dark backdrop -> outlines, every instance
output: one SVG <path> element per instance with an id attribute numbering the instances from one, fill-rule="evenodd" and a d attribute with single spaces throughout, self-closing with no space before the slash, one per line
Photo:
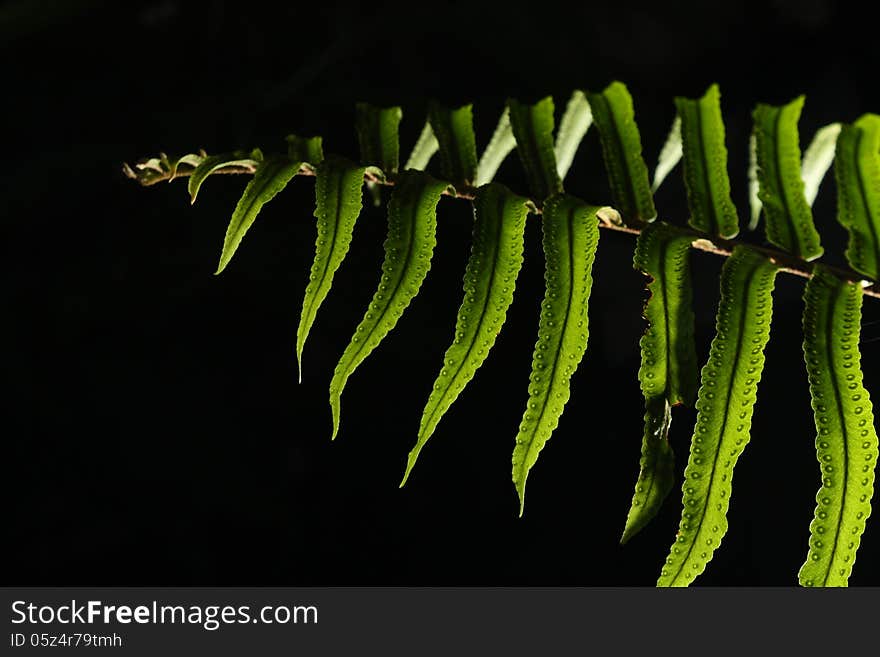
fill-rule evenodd
<path id="1" fill-rule="evenodd" d="M 618 543 L 638 468 L 643 404 L 637 381 L 643 280 L 631 267 L 633 240 L 604 232 L 595 269 L 588 354 L 572 382 L 572 400 L 530 477 L 527 511 L 520 520 L 510 474 L 510 453 L 525 399 L 543 280 L 539 221 L 527 228 L 527 256 L 508 321 L 490 358 L 438 428 L 405 489 L 396 488 L 425 402 L 453 328 L 470 237 L 467 204 L 442 200 L 438 244 L 428 281 L 397 327 L 352 377 L 343 397 L 342 433 L 331 443 L 327 387 L 335 364 L 373 292 L 382 256 L 383 213 L 368 207 L 360 219 L 351 252 L 308 340 L 303 384 L 296 382 L 295 333 L 314 243 L 312 180 L 300 178 L 266 207 L 223 276 L 212 277 L 230 212 L 246 181 L 242 178 L 212 177 L 191 209 L 183 181 L 144 190 L 121 176 L 120 163 L 153 154 L 252 147 L 281 150 L 286 133 L 322 134 L 326 149 L 356 157 L 352 107 L 357 100 L 403 105 L 402 151 L 405 156 L 422 126 L 426 99 L 474 103 L 479 145 L 485 144 L 506 97 L 535 100 L 553 93 L 560 108 L 573 88 L 599 89 L 613 79 L 624 80 L 633 94 L 647 160 L 652 167 L 673 117 L 673 95 L 698 96 L 713 80 L 721 83 L 735 201 L 746 216 L 745 170 L 751 107 L 758 101 L 779 103 L 807 93 L 801 131 L 808 138 L 819 126 L 880 109 L 873 25 L 831 0 L 659 3 L 643 9 L 621 3 L 517 4 L 338 2 L 34 2 L 0 3 L 5 156 L 2 163 L 6 311 L 3 368 L 7 382 L 4 451 L 14 489 L 6 502 L 7 584 L 523 584 L 652 585 L 674 536 L 680 512 L 678 486 L 655 522 L 623 548 Z M 721 585 L 791 585 L 804 558 L 819 477 L 799 333 L 802 281 L 781 274 L 777 286 L 775 319 L 749 445 L 737 468 L 729 533 L 699 583 Z M 720 258 L 698 252 L 693 257 L 701 361 L 712 337 Z M 596 133 L 591 129 L 568 177 L 569 190 L 595 203 L 609 200 Z M 834 184 L 824 185 L 815 212 L 831 260 L 839 262 L 845 234 L 834 222 Z M 880 584 L 880 528 L 870 522 L 851 583 Z M 687 216 L 679 170 L 657 195 L 661 217 L 679 221 Z M 863 364 L 868 388 L 880 387 L 880 328 L 866 326 Z M 684 467 L 694 413 L 677 410 L 671 439 Z M 498 176 L 517 190 L 526 189 L 514 154 Z M 880 319 L 880 303 L 866 301 L 866 322 Z"/>

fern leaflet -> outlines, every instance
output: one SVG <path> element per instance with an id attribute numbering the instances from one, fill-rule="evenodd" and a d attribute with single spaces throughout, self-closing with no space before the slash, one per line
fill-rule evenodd
<path id="1" fill-rule="evenodd" d="M 512 99 L 508 101 L 509 116 L 519 155 L 526 173 L 530 188 L 536 200 L 540 202 L 552 195 L 562 191 L 562 182 L 558 173 L 553 144 L 554 108 L 552 98 L 547 97 L 530 106 Z"/>
<path id="2" fill-rule="evenodd" d="M 288 145 L 288 157 L 292 160 L 299 161 L 307 165 L 311 168 L 315 168 L 324 160 L 322 141 L 322 137 L 303 137 L 296 135 L 289 135 L 285 138 Z"/>
<path id="3" fill-rule="evenodd" d="M 860 284 L 842 281 L 819 264 L 806 286 L 804 318 L 804 351 L 817 430 L 816 445 L 823 483 L 816 496 L 817 505 L 812 523 L 809 554 L 799 573 L 800 584 L 807 586 L 846 586 L 850 575 L 867 518 L 870 514 L 875 470 L 878 456 L 878 440 L 869 396 L 862 384 L 859 349 L 862 291 Z"/>
<path id="4" fill-rule="evenodd" d="M 478 165 L 475 186 L 479 187 L 492 181 L 499 168 L 508 155 L 516 146 L 516 142 L 510 122 L 509 110 L 506 106 L 500 117 L 492 138 L 481 156 Z"/>
<path id="5" fill-rule="evenodd" d="M 238 151 L 228 154 L 221 154 L 204 157 L 195 167 L 188 181 L 188 190 L 192 204 L 194 204 L 200 188 L 205 179 L 210 175 L 224 168 L 239 166 L 249 166 L 258 167 L 264 158 L 260 149 L 254 149 L 249 155 L 243 151 Z"/>
<path id="6" fill-rule="evenodd" d="M 600 93 L 588 93 L 587 96 L 599 134 L 614 207 L 619 211 L 626 225 L 635 225 L 655 220 L 656 213 L 646 165 L 642 156 L 641 138 L 635 119 L 632 97 L 622 82 L 613 82 Z"/>
<path id="7" fill-rule="evenodd" d="M 363 164 L 378 166 L 386 174 L 394 173 L 398 170 L 399 160 L 399 124 L 402 117 L 402 110 L 398 107 L 380 108 L 364 103 L 357 103 L 356 108 L 356 129 L 360 146 L 361 160 Z"/>
<path id="8" fill-rule="evenodd" d="M 554 150 L 559 178 L 564 179 L 574 159 L 578 146 L 592 123 L 593 118 L 591 109 L 585 95 L 582 91 L 575 91 L 570 98 L 560 124 L 556 139 Z"/>
<path id="9" fill-rule="evenodd" d="M 804 260 L 812 260 L 822 255 L 823 250 L 804 191 L 797 124 L 804 104 L 804 96 L 800 96 L 786 105 L 778 106 L 759 104 L 753 112 L 757 174 L 759 185 L 758 195 L 766 216 L 765 229 L 769 242 Z"/>
<path id="10" fill-rule="evenodd" d="M 441 418 L 461 393 L 488 355 L 504 323 L 508 309 L 513 300 L 514 288 L 523 260 L 524 234 L 527 212 L 532 203 L 494 182 L 478 189 L 474 204 L 474 222 L 472 249 L 464 278 L 464 298 L 458 313 L 454 341 L 444 355 L 443 366 L 435 382 L 422 416 L 417 443 L 410 453 L 401 487 L 405 484 L 421 450 L 434 431 Z"/>
<path id="11" fill-rule="evenodd" d="M 588 337 L 588 304 L 592 283 L 591 273 L 599 238 L 597 207 L 587 205 L 573 196 L 553 195 L 544 205 L 542 220 L 546 291 L 541 307 L 538 338 L 534 352 L 527 407 L 520 425 L 513 454 L 513 480 L 520 499 L 520 516 L 523 510 L 526 480 L 529 472 L 537 460 L 539 453 L 556 427 L 570 395 L 570 379 L 585 353 Z"/>
<path id="12" fill-rule="evenodd" d="M 633 266 L 650 277 L 648 288 L 650 295 L 643 311 L 649 325 L 640 342 L 642 363 L 639 372 L 639 379 L 646 403 L 645 423 L 639 476 L 621 542 L 625 543 L 655 516 L 673 484 L 673 455 L 667 439 L 671 418 L 670 405 L 685 404 L 692 405 L 696 394 L 697 369 L 692 302 L 692 285 L 688 257 L 693 237 L 659 221 L 644 228 L 637 241 Z"/>
<path id="13" fill-rule="evenodd" d="M 283 155 L 264 159 L 247 185 L 234 211 L 227 230 L 219 264 L 215 275 L 221 273 L 229 263 L 244 236 L 256 218 L 263 206 L 282 190 L 301 168 L 301 162 L 292 161 Z"/>
<path id="14" fill-rule="evenodd" d="M 735 237 L 739 230 L 737 213 L 730 196 L 730 185 L 727 170 L 727 150 L 725 144 L 725 134 L 720 105 L 720 92 L 718 86 L 713 84 L 701 99 L 675 98 L 676 107 L 681 120 L 685 182 L 691 216 L 689 220 L 690 225 L 703 232 L 725 238 Z"/>
<path id="15" fill-rule="evenodd" d="M 669 173 L 677 166 L 683 155 L 683 150 L 681 130 L 681 118 L 676 115 L 665 143 L 661 150 L 655 170 L 652 185 L 652 192 L 656 192 Z"/>
<path id="16" fill-rule="evenodd" d="M 331 156 L 318 165 L 315 186 L 316 204 L 315 215 L 317 226 L 316 251 L 304 297 L 300 321 L 298 326 L 296 350 L 300 382 L 302 377 L 302 353 L 308 334 L 320 307 L 330 290 L 334 275 L 348 252 L 355 224 L 362 208 L 362 190 L 365 167 L 359 167 L 337 156 Z"/>
<path id="17" fill-rule="evenodd" d="M 430 121 L 426 121 L 422 131 L 405 165 L 404 169 L 424 170 L 432 158 L 439 148 L 439 144 L 431 126 Z"/>
<path id="18" fill-rule="evenodd" d="M 429 109 L 429 120 L 439 145 L 441 175 L 456 185 L 469 187 L 475 178 L 477 166 L 476 144 L 473 127 L 472 106 L 466 105 L 456 109 L 451 109 L 432 103 Z"/>
<path id="19" fill-rule="evenodd" d="M 880 115 L 866 114 L 854 123 L 843 126 L 837 141 L 835 160 L 835 174 L 838 192 L 838 221 L 849 231 L 849 242 L 846 252 L 846 257 L 852 268 L 876 281 L 880 273 Z"/>
<path id="20" fill-rule="evenodd" d="M 737 246 L 722 268 L 720 300 L 717 317 L 716 334 L 712 342 L 708 362 L 703 368 L 697 406 L 698 413 L 683 485 L 683 513 L 678 533 L 658 580 L 658 586 L 687 586 L 704 570 L 727 530 L 726 514 L 730 499 L 733 470 L 750 437 L 751 418 L 764 362 L 763 352 L 768 340 L 772 313 L 772 292 L 778 267 L 768 258 L 744 246 Z"/>
<path id="21" fill-rule="evenodd" d="M 364 316 L 335 369 L 330 386 L 330 401 L 333 418 L 333 439 L 337 435 L 339 427 L 341 394 L 348 379 L 357 367 L 394 327 L 406 308 L 417 293 L 428 272 L 436 240 L 436 206 L 447 185 L 421 172 L 404 171 L 399 176 L 388 205 L 388 235 L 384 245 L 385 254 L 379 286 Z"/>

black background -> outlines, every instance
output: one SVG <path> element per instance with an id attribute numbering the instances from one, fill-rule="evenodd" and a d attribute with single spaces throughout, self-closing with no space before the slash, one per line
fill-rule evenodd
<path id="1" fill-rule="evenodd" d="M 426 399 L 452 332 L 470 240 L 468 205 L 444 198 L 439 209 L 438 243 L 429 279 L 397 327 L 351 378 L 344 394 L 341 435 L 331 444 L 327 387 L 335 364 L 373 292 L 382 256 L 383 212 L 368 206 L 306 347 L 303 384 L 296 384 L 295 332 L 314 244 L 312 179 L 298 179 L 266 207 L 223 276 L 212 277 L 230 214 L 245 178 L 212 177 L 191 209 L 183 181 L 144 190 L 121 175 L 120 163 L 155 154 L 254 147 L 280 151 L 287 133 L 323 134 L 325 150 L 356 156 L 352 106 L 359 100 L 404 106 L 401 155 L 405 157 L 422 126 L 426 99 L 474 104 L 479 147 L 485 144 L 507 96 L 532 101 L 552 93 L 559 111 L 573 88 L 600 89 L 614 78 L 626 81 L 634 97 L 646 158 L 652 168 L 674 114 L 673 95 L 698 96 L 713 81 L 721 83 L 734 199 L 745 217 L 747 140 L 754 102 L 782 103 L 804 92 L 803 140 L 824 124 L 880 110 L 874 24 L 831 0 L 659 3 L 640 8 L 621 3 L 531 4 L 332 2 L 16 2 L 0 3 L 5 156 L 2 170 L 6 317 L 2 328 L 6 382 L 5 461 L 14 488 L 6 503 L 7 584 L 155 585 L 518 584 L 651 585 L 679 524 L 678 487 L 657 519 L 625 547 L 618 544 L 638 468 L 643 403 L 637 380 L 643 280 L 631 267 L 632 238 L 604 232 L 595 266 L 588 354 L 572 381 L 572 400 L 531 475 L 525 516 L 518 518 L 509 457 L 525 399 L 543 280 L 539 221 L 530 222 L 515 303 L 490 358 L 439 426 L 404 490 L 396 488 Z M 772 334 L 749 445 L 737 468 L 728 534 L 699 585 L 791 585 L 804 558 L 819 476 L 799 332 L 802 280 L 780 274 Z M 583 142 L 566 183 L 569 191 L 599 204 L 609 200 L 595 128 Z M 695 253 L 697 336 L 701 361 L 712 337 L 720 258 Z M 834 185 L 826 181 L 814 209 L 830 262 L 840 263 L 845 234 L 834 221 Z M 877 522 L 869 522 L 851 584 L 880 584 Z M 660 217 L 681 222 L 687 215 L 679 169 L 657 194 Z M 880 386 L 880 327 L 868 324 L 863 333 L 863 366 L 868 389 Z M 694 412 L 677 410 L 671 438 L 683 468 Z M 511 155 L 497 179 L 525 191 L 518 160 Z M 880 303 L 867 299 L 864 321 L 880 320 Z"/>

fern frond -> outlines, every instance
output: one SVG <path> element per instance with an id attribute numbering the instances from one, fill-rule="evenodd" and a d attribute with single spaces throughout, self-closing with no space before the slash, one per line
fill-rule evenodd
<path id="1" fill-rule="evenodd" d="M 476 142 L 473 128 L 472 105 L 466 105 L 456 109 L 450 109 L 433 102 L 428 109 L 429 120 L 434 134 L 439 145 L 440 165 L 441 175 L 458 187 L 466 188 L 471 186 L 476 176 L 477 165 Z"/>
<path id="2" fill-rule="evenodd" d="M 330 386 L 330 403 L 333 416 L 333 439 L 337 435 L 339 427 L 341 394 L 349 377 L 394 327 L 411 301 L 416 295 L 428 272 L 436 240 L 436 206 L 447 185 L 422 172 L 404 171 L 399 175 L 388 205 L 388 235 L 384 245 L 385 253 L 380 283 L 366 312 L 335 369 Z"/>
<path id="3" fill-rule="evenodd" d="M 851 268 L 876 281 L 880 275 L 880 115 L 866 114 L 852 124 L 844 125 L 837 140 L 835 159 L 835 172 L 838 194 L 838 222 L 849 231 L 849 243 L 845 254 Z"/>
<path id="4" fill-rule="evenodd" d="M 807 586 L 847 586 L 866 521 L 871 512 L 875 468 L 878 457 L 878 442 L 870 398 L 862 383 L 859 347 L 862 294 L 861 284 L 842 281 L 819 264 L 805 289 L 804 332 L 804 351 L 817 430 L 816 447 L 823 484 L 816 496 L 817 505 L 811 527 L 810 550 L 798 576 L 801 584 Z"/>
<path id="5" fill-rule="evenodd" d="M 626 225 L 633 226 L 652 221 L 657 217 L 646 165 L 642 156 L 641 137 L 636 123 L 632 99 L 625 85 L 620 82 L 613 82 L 600 93 L 588 93 L 587 96 L 598 131 L 614 206 L 620 213 Z"/>
<path id="6" fill-rule="evenodd" d="M 516 148 L 524 167 L 532 194 L 539 203 L 550 196 L 562 191 L 562 183 L 556 164 L 553 140 L 554 118 L 554 107 L 552 98 L 547 97 L 532 105 L 526 105 L 512 99 L 508 100 L 508 110 L 512 129 L 516 142 Z"/>
<path id="7" fill-rule="evenodd" d="M 361 162 L 366 165 L 373 165 L 378 167 L 387 175 L 397 172 L 399 163 L 399 124 L 402 117 L 402 111 L 400 107 L 379 108 L 366 103 L 357 103 L 356 108 L 356 117 L 355 124 L 360 148 Z"/>
<path id="8" fill-rule="evenodd" d="M 804 95 L 785 105 L 777 106 L 758 104 L 753 113 L 756 157 L 757 161 L 758 194 L 766 217 L 765 228 L 768 241 L 794 255 L 809 261 L 821 256 L 824 251 L 804 191 L 797 124 L 799 120 L 804 102 Z"/>
<path id="9" fill-rule="evenodd" d="M 516 142 L 510 122 L 509 110 L 506 106 L 500 117 L 492 138 L 481 156 L 478 165 L 475 186 L 479 187 L 491 182 L 506 157 L 516 146 Z"/>
<path id="10" fill-rule="evenodd" d="M 524 233 L 527 214 L 534 206 L 524 198 L 512 193 L 497 182 L 478 188 L 474 205 L 474 222 L 472 248 L 464 279 L 464 298 L 459 310 L 453 342 L 444 355 L 442 368 L 435 382 L 422 415 L 417 442 L 410 454 L 401 486 L 405 484 L 421 450 L 433 433 L 439 421 L 473 377 L 488 355 L 505 321 L 508 308 L 512 302 L 517 277 L 523 261 Z"/>
<path id="11" fill-rule="evenodd" d="M 234 211 L 228 226 L 218 267 L 215 276 L 223 271 L 233 256 L 243 238 L 264 205 L 280 192 L 299 171 L 302 163 L 297 161 L 292 161 L 285 156 L 275 156 L 262 161 L 246 187 Z"/>
<path id="12" fill-rule="evenodd" d="M 588 304 L 592 283 L 592 269 L 599 238 L 597 214 L 601 208 L 587 205 L 574 197 L 560 194 L 550 197 L 544 205 L 542 218 L 546 292 L 541 307 L 537 344 L 534 351 L 527 406 L 520 425 L 513 454 L 513 480 L 520 499 L 520 516 L 523 510 L 526 480 L 529 472 L 537 460 L 539 453 L 555 429 L 570 395 L 570 379 L 585 353 L 588 337 Z"/>
<path id="13" fill-rule="evenodd" d="M 772 292 L 778 268 L 772 261 L 748 247 L 738 245 L 722 268 L 720 301 L 717 315 L 716 334 L 712 342 L 708 361 L 703 368 L 697 406 L 698 413 L 683 484 L 683 513 L 678 533 L 658 580 L 657 586 L 687 586 L 704 570 L 728 528 L 726 513 L 729 505 L 734 466 L 749 440 L 751 419 L 764 363 L 764 349 L 768 341 L 772 314 Z"/>
<path id="14" fill-rule="evenodd" d="M 315 187 L 316 207 L 314 214 L 317 226 L 316 250 L 305 293 L 297 335 L 296 351 L 300 382 L 302 377 L 302 356 L 305 343 L 317 312 L 330 290 L 334 275 L 348 252 L 355 224 L 362 208 L 362 192 L 365 167 L 356 165 L 338 156 L 330 156 L 317 167 Z"/>
<path id="15" fill-rule="evenodd" d="M 561 180 L 564 179 L 573 162 L 577 149 L 593 120 L 591 108 L 583 91 L 576 90 L 571 95 L 560 123 L 554 148 L 558 174 Z"/>
<path id="16" fill-rule="evenodd" d="M 727 150 L 725 144 L 725 134 L 720 105 L 720 93 L 718 85 L 713 84 L 700 99 L 676 97 L 675 102 L 681 121 L 685 180 L 689 206 L 691 214 L 688 224 L 703 232 L 728 239 L 735 237 L 739 231 L 737 213 L 730 196 L 730 186 L 727 169 Z"/>

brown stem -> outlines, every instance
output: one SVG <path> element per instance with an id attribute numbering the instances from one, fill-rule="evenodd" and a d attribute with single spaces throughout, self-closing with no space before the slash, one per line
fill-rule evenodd
<path id="1" fill-rule="evenodd" d="M 807 279 L 811 278 L 814 264 L 778 250 L 749 244 L 749 247 L 763 254 L 779 266 L 780 271 Z M 150 186 L 163 181 L 188 177 L 194 172 L 194 167 L 177 168 L 172 177 L 171 171 L 143 170 L 123 163 L 123 173 L 128 177 L 137 181 L 144 186 Z M 679 227 L 682 231 L 693 236 L 692 248 L 724 257 L 729 257 L 734 249 L 740 242 L 710 236 L 691 229 Z M 444 190 L 443 195 L 460 199 L 473 200 L 477 190 L 466 186 L 459 191 L 451 187 Z M 861 284 L 864 279 L 854 270 L 824 265 L 841 278 Z M 600 228 L 639 236 L 641 229 L 601 220 Z M 230 166 L 212 172 L 222 174 L 254 174 L 255 167 Z M 395 180 L 382 177 L 368 171 L 364 176 L 365 182 L 378 185 L 393 186 Z M 866 296 L 880 298 L 880 291 L 875 283 L 863 290 Z M 315 170 L 308 165 L 302 165 L 298 175 L 315 176 Z M 535 203 L 534 214 L 541 214 L 540 207 Z"/>

